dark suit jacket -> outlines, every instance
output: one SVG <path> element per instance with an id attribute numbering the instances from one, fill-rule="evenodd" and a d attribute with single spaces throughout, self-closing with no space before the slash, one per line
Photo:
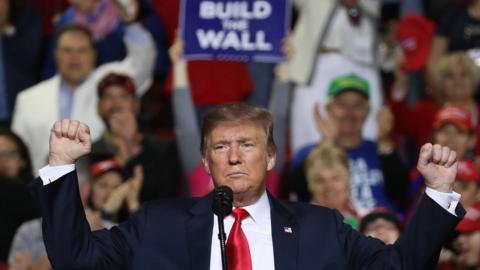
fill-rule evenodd
<path id="1" fill-rule="evenodd" d="M 83 211 L 79 196 L 76 174 L 73 172 L 44 187 L 38 178 L 36 189 L 40 199 L 43 218 L 43 234 L 49 258 L 55 269 L 188 269 L 205 270 L 209 268 L 213 221 L 213 215 L 211 209 L 211 196 L 198 199 L 183 199 L 148 203 L 126 222 L 109 230 L 101 230 L 91 233 Z M 376 239 L 364 237 L 343 223 L 343 218 L 337 211 L 307 204 L 281 202 L 270 197 L 272 233 L 274 252 L 275 268 L 280 270 L 297 269 L 432 269 L 436 262 L 442 243 L 446 237 L 455 227 L 460 219 L 445 211 L 426 195 L 406 230 L 394 246 L 386 246 Z M 457 208 L 458 216 L 463 216 L 464 210 L 461 206 Z M 291 228 L 291 234 L 287 228 Z"/>

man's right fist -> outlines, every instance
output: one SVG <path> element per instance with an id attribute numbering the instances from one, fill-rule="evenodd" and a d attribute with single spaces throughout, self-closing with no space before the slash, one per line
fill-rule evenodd
<path id="1" fill-rule="evenodd" d="M 52 128 L 50 136 L 49 163 L 50 166 L 55 166 L 71 164 L 75 163 L 76 160 L 82 156 L 91 152 L 91 140 L 89 127 L 85 124 L 75 120 L 64 119 L 64 120 L 55 122 Z"/>

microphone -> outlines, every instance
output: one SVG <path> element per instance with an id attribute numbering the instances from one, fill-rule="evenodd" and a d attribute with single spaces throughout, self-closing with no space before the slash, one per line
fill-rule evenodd
<path id="1" fill-rule="evenodd" d="M 231 213 L 233 204 L 233 193 L 231 189 L 227 186 L 220 186 L 215 189 L 214 193 L 214 197 L 212 207 L 213 212 L 218 216 L 223 216 L 223 217 L 227 216 Z"/>
<path id="2" fill-rule="evenodd" d="M 222 261 L 222 270 L 228 270 L 228 268 L 225 245 L 226 237 L 223 220 L 225 216 L 227 216 L 231 213 L 233 205 L 233 193 L 231 189 L 227 186 L 220 186 L 215 189 L 212 207 L 213 212 L 217 215 L 218 221 L 219 232 L 218 236 L 220 244 L 221 255 Z"/>

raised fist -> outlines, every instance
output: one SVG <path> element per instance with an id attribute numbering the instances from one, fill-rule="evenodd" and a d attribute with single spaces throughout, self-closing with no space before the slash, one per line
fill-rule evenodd
<path id="1" fill-rule="evenodd" d="M 91 139 L 89 127 L 85 124 L 75 120 L 64 119 L 64 120 L 55 122 L 52 128 L 50 136 L 49 163 L 50 166 L 55 166 L 71 164 L 75 163 L 76 160 L 86 154 L 90 153 L 91 149 Z"/>
<path id="2" fill-rule="evenodd" d="M 457 159 L 456 152 L 445 146 L 442 146 L 438 144 L 432 145 L 431 142 L 423 145 L 420 151 L 417 168 L 424 177 L 426 186 L 441 192 L 452 192 L 453 188 L 453 184 L 455 180 L 457 171 Z"/>

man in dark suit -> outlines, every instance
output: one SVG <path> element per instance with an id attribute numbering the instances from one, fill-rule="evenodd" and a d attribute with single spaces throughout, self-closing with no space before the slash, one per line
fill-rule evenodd
<path id="1" fill-rule="evenodd" d="M 337 211 L 307 204 L 281 202 L 269 196 L 265 188 L 266 174 L 275 164 L 276 151 L 273 139 L 271 115 L 267 110 L 244 104 L 231 104 L 219 107 L 206 114 L 203 121 L 201 149 L 204 166 L 213 179 L 216 186 L 227 185 L 233 190 L 234 217 L 229 216 L 224 219 L 227 236 L 227 254 L 230 270 L 267 269 L 432 269 L 436 262 L 442 243 L 464 214 L 463 207 L 457 206 L 459 195 L 451 191 L 456 173 L 456 154 L 447 147 L 425 144 L 421 150 L 418 168 L 426 179 L 427 191 L 405 232 L 394 245 L 386 246 L 376 239 L 364 237 L 343 223 L 343 219 Z M 91 142 L 88 126 L 77 121 L 65 120 L 55 123 L 51 131 L 49 165 L 40 171 L 41 180 L 37 180 L 36 190 L 41 202 L 44 238 L 50 261 L 55 269 L 222 269 L 217 235 L 218 229 L 212 209 L 212 195 L 197 199 L 183 199 L 148 203 L 126 222 L 109 230 L 90 231 L 80 200 L 74 167 L 74 161 L 91 150 Z"/>

